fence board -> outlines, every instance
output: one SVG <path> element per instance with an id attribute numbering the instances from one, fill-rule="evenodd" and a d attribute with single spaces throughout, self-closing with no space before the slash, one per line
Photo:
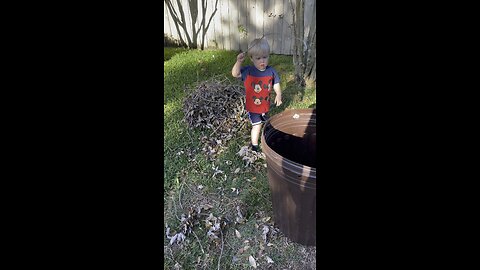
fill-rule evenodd
<path id="1" fill-rule="evenodd" d="M 238 15 L 237 0 L 231 0 L 230 3 L 229 9 L 229 13 L 231 18 L 230 23 L 230 34 L 231 46 L 231 50 L 239 50 L 239 42 L 238 21 Z"/>
<path id="2" fill-rule="evenodd" d="M 280 5 L 279 1 L 272 1 L 274 2 L 273 7 L 273 12 L 270 18 L 272 19 L 273 29 L 273 33 L 274 33 L 273 37 L 273 41 L 272 52 L 279 54 L 281 53 L 281 47 L 282 39 L 281 41 L 282 25 L 282 21 L 280 20 L 278 15 L 281 13 L 282 5 Z"/>
<path id="3" fill-rule="evenodd" d="M 264 29 L 265 37 L 267 40 L 270 46 L 270 50 L 273 51 L 274 37 L 274 19 L 273 15 L 274 11 L 273 10 L 274 8 L 272 4 L 273 4 L 273 0 L 265 0 L 264 3 L 264 11 L 263 15 L 264 19 Z"/>
<path id="4" fill-rule="evenodd" d="M 255 10 L 255 27 L 257 30 L 256 37 L 254 38 L 260 38 L 264 33 L 264 23 L 263 19 L 264 7 L 264 0 L 256 0 L 256 4 L 254 8 Z"/>
<path id="5" fill-rule="evenodd" d="M 215 30 L 214 38 L 215 36 L 214 40 L 215 48 L 223 48 L 223 46 L 221 44 L 221 40 L 220 40 L 222 35 L 221 26 L 221 4 L 222 0 L 219 0 L 217 8 L 218 8 L 217 12 L 213 19 L 214 21 L 214 32 Z"/>
<path id="6" fill-rule="evenodd" d="M 208 48 L 212 46 L 214 44 L 210 41 L 214 39 L 215 39 L 214 24 L 214 20 L 212 17 L 212 20 L 208 29 L 206 33 L 205 40 L 205 48 Z M 205 22 L 205 27 L 207 27 L 209 19 L 210 19 L 212 13 L 214 12 L 215 8 L 215 1 L 207 1 L 207 10 L 206 12 L 207 16 Z M 217 16 L 219 12 L 217 9 L 217 13 L 216 11 L 215 16 Z"/>
<path id="7" fill-rule="evenodd" d="M 246 50 L 250 42 L 255 38 L 259 38 L 264 34 L 270 45 L 272 53 L 291 55 L 293 52 L 293 30 L 291 25 L 293 21 L 292 9 L 290 1 L 295 0 L 219 0 L 216 13 L 208 30 L 205 37 L 205 47 L 210 48 L 217 47 L 221 49 L 232 50 Z M 164 33 L 176 39 L 181 35 L 186 42 L 186 37 L 182 29 L 180 34 L 176 29 L 174 22 L 168 10 L 165 5 L 164 10 Z M 311 26 L 312 21 L 315 22 L 315 0 L 305 0 L 305 16 L 304 20 L 305 38 L 308 34 L 310 29 L 316 29 Z M 188 34 L 192 37 L 190 8 L 188 0 L 179 0 L 184 10 L 187 23 Z M 205 23 L 208 24 L 208 19 L 214 10 L 215 0 L 207 0 L 207 10 Z M 201 4 L 202 0 L 198 0 L 198 17 L 196 23 L 197 30 L 201 26 L 202 10 Z M 197 42 L 198 46 L 201 46 L 202 31 L 200 31 Z M 247 33 L 246 38 L 239 30 L 240 25 Z M 178 13 L 177 0 L 171 1 Z"/>
<path id="8" fill-rule="evenodd" d="M 243 0 L 238 1 L 239 27 L 241 27 L 242 28 L 238 31 L 241 31 L 240 36 L 240 48 L 243 52 L 244 51 L 246 50 L 248 46 L 247 42 L 248 38 L 245 32 L 242 32 L 247 30 L 247 15 L 245 11 L 247 7 L 247 2 Z"/>
<path id="9" fill-rule="evenodd" d="M 197 13 L 198 13 L 196 22 L 195 27 L 196 32 L 198 32 L 197 39 L 197 45 L 199 49 L 201 45 L 202 35 L 202 30 L 199 31 L 200 27 L 201 29 L 201 24 L 203 16 L 202 6 L 201 3 L 203 1 L 197 1 Z"/>
<path id="10" fill-rule="evenodd" d="M 164 32 L 171 37 L 175 39 L 179 39 L 179 35 L 174 22 L 171 15 L 168 10 L 167 5 L 164 5 L 165 13 L 166 16 L 165 17 L 169 22 L 170 28 L 170 32 Z M 165 27 L 164 30 L 165 31 Z M 175 5 L 174 6 L 175 8 Z"/>
<path id="11" fill-rule="evenodd" d="M 292 52 L 292 41 L 293 31 L 291 24 L 293 24 L 293 11 L 290 2 L 292 0 L 284 0 L 283 4 L 284 4 L 283 28 L 283 32 L 282 34 L 284 41 L 282 48 L 282 54 L 288 54 Z"/>
<path id="12" fill-rule="evenodd" d="M 247 31 L 248 29 L 247 43 L 250 44 L 250 43 L 256 36 L 255 17 L 255 12 L 254 8 L 256 0 L 247 0 L 247 7 L 246 12 L 248 17 L 247 18 Z"/>
<path id="13" fill-rule="evenodd" d="M 222 49 L 227 50 L 229 50 L 228 45 L 229 45 L 228 38 L 228 34 L 230 30 L 228 28 L 228 11 L 227 4 L 225 0 L 221 0 L 221 14 L 220 25 L 222 28 Z"/>
<path id="14" fill-rule="evenodd" d="M 172 31 L 170 26 L 170 22 L 168 9 L 166 5 L 164 5 L 164 36 L 167 35 L 171 35 Z M 165 45 L 165 40 L 164 43 Z"/>

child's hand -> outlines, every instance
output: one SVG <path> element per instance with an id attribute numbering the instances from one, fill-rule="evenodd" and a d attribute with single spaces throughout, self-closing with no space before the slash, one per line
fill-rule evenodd
<path id="1" fill-rule="evenodd" d="M 281 95 L 279 95 L 277 94 L 275 98 L 275 102 L 276 106 L 280 106 L 282 103 L 282 99 Z"/>
<path id="2" fill-rule="evenodd" d="M 245 53 L 243 52 L 241 53 L 237 56 L 237 62 L 238 62 L 242 63 L 245 59 Z"/>

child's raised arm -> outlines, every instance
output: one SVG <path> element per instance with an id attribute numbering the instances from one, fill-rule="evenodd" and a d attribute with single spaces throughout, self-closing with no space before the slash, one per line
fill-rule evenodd
<path id="1" fill-rule="evenodd" d="M 234 65 L 232 69 L 232 76 L 236 78 L 242 77 L 241 76 L 241 71 L 240 73 L 241 65 L 245 59 L 245 53 L 241 52 L 237 57 L 236 63 Z"/>

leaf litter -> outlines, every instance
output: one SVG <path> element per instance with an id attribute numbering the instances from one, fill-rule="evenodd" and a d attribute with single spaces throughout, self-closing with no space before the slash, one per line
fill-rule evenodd
<path id="1" fill-rule="evenodd" d="M 200 130 L 203 135 L 200 140 L 202 144 L 201 150 L 206 155 L 209 160 L 215 159 L 217 155 L 226 149 L 226 144 L 233 136 L 241 131 L 246 131 L 245 124 L 247 120 L 245 108 L 245 91 L 240 83 L 234 84 L 229 81 L 226 76 L 222 75 L 198 83 L 190 89 L 186 89 L 188 92 L 183 102 L 183 110 L 184 116 L 183 121 L 187 124 L 188 128 Z"/>
<path id="2" fill-rule="evenodd" d="M 224 206 L 205 203 L 195 203 L 201 206 L 190 207 L 188 212 L 180 216 L 182 224 L 187 224 L 187 228 L 179 226 L 181 229 L 172 234 L 172 229 L 167 225 L 167 237 L 173 246 L 177 246 L 188 252 L 189 245 L 182 245 L 190 236 L 189 224 L 201 227 L 205 237 L 201 239 L 202 245 L 215 248 L 215 252 L 209 248 L 200 260 L 203 265 L 200 269 L 217 269 L 217 263 L 223 264 L 225 259 L 208 256 L 208 251 L 218 255 L 224 244 L 227 249 L 224 255 L 228 255 L 228 262 L 234 265 L 248 267 L 255 269 L 295 269 L 300 261 L 303 269 L 315 269 L 314 247 L 305 249 L 295 247 L 298 260 L 293 261 L 282 259 L 271 259 L 276 257 L 290 246 L 295 244 L 284 237 L 276 226 L 272 216 L 264 211 L 258 211 L 251 215 L 247 215 L 245 205 L 237 199 L 233 199 L 234 205 L 227 208 L 215 209 Z M 213 210 L 223 214 L 214 214 Z M 231 227 L 230 233 L 227 232 L 230 225 Z M 194 185 L 196 192 L 200 192 Z M 177 233 L 176 239 L 172 240 Z M 254 230 L 249 233 L 250 228 Z M 242 228 L 246 229 L 245 234 Z M 246 217 L 248 216 L 248 224 Z"/>

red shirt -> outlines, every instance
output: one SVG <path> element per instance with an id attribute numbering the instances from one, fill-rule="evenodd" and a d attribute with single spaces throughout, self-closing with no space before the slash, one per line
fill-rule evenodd
<path id="1" fill-rule="evenodd" d="M 270 107 L 270 100 L 269 96 L 270 92 L 273 88 L 273 85 L 280 82 L 280 78 L 276 70 L 268 65 L 264 71 L 259 70 L 253 66 L 247 66 L 241 68 L 242 79 L 246 90 L 246 111 L 254 113 L 259 113 L 259 114 L 268 112 Z"/>

